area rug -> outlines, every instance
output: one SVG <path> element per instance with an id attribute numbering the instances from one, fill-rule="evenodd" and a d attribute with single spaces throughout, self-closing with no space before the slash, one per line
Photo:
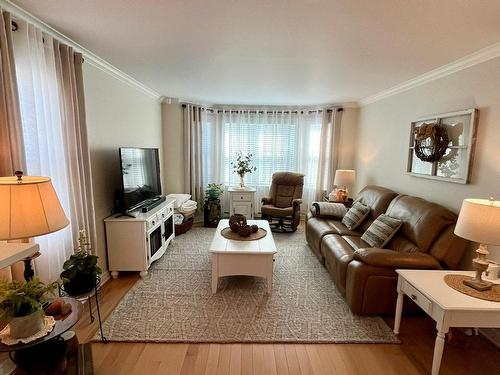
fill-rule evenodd
<path id="1" fill-rule="evenodd" d="M 217 294 L 211 293 L 211 266 L 208 248 L 215 230 L 207 228 L 193 228 L 192 230 L 176 238 L 163 257 L 154 264 L 146 278 L 136 283 L 104 323 L 104 336 L 111 341 L 156 342 L 208 342 L 219 343 L 242 342 L 349 343 L 398 343 L 397 338 L 380 317 L 362 317 L 353 315 L 324 268 L 308 247 L 303 230 L 290 234 L 273 233 L 277 247 L 272 295 L 267 295 L 265 281 L 259 278 L 238 276 L 221 279 Z"/>

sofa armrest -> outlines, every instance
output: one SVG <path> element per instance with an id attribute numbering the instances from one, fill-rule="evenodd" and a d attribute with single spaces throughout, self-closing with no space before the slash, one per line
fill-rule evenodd
<path id="1" fill-rule="evenodd" d="M 414 269 L 442 269 L 439 263 L 435 258 L 428 254 L 419 252 L 413 253 L 398 252 L 393 250 L 376 248 L 367 248 L 363 249 L 359 249 L 353 253 L 353 259 L 360 261 L 367 265 L 379 267 L 405 268 Z"/>
<path id="2" fill-rule="evenodd" d="M 261 199 L 261 203 L 264 205 L 269 204 L 273 204 L 273 199 L 270 197 L 262 197 Z"/>

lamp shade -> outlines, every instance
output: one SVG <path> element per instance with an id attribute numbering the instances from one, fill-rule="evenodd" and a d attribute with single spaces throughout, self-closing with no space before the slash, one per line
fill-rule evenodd
<path id="1" fill-rule="evenodd" d="M 462 204 L 457 223 L 454 232 L 458 236 L 481 244 L 492 245 L 500 245 L 500 201 L 489 200 L 485 199 L 465 199 Z"/>
<path id="2" fill-rule="evenodd" d="M 13 177 L 0 177 L 0 240 L 9 240 L 30 238 L 54 232 L 67 226 L 69 222 L 64 212 L 49 177 L 28 177 L 30 176 L 18 177 Z"/>
<path id="3" fill-rule="evenodd" d="M 355 181 L 355 171 L 353 170 L 343 170 L 339 169 L 335 171 L 334 185 L 339 186 L 350 186 L 354 185 Z"/>

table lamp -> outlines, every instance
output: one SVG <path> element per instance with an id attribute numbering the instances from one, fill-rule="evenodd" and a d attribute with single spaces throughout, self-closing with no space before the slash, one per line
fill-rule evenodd
<path id="1" fill-rule="evenodd" d="M 23 172 L 17 171 L 16 176 L 6 177 L 0 177 L 0 240 L 23 240 L 28 243 L 29 238 L 54 232 L 66 227 L 69 223 L 49 177 L 42 177 L 23 176 Z M 32 257 L 24 259 L 25 268 L 24 277 L 28 280 L 32 278 L 34 273 L 31 267 L 31 260 L 41 254 L 37 253 Z"/>
<path id="2" fill-rule="evenodd" d="M 338 169 L 335 173 L 334 183 L 337 187 L 343 191 L 344 199 L 341 201 L 349 199 L 348 198 L 349 193 L 348 191 L 348 187 L 350 187 L 354 185 L 355 181 L 355 171 L 353 170 L 348 170 Z M 330 193 L 334 195 L 334 192 Z"/>
<path id="3" fill-rule="evenodd" d="M 462 238 L 479 243 L 479 247 L 476 251 L 477 257 L 472 260 L 473 268 L 476 272 L 475 278 L 471 280 L 464 280 L 464 284 L 477 290 L 482 291 L 490 289 L 493 284 L 482 279 L 482 273 L 488 268 L 489 262 L 486 257 L 489 255 L 487 245 L 500 245 L 500 201 L 496 201 L 491 198 L 490 200 L 484 199 L 465 199 L 463 201 L 454 233 Z"/>

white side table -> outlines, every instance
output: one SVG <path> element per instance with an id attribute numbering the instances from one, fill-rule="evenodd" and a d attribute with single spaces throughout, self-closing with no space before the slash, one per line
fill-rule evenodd
<path id="1" fill-rule="evenodd" d="M 10 243 L 0 242 L 0 270 L 15 263 L 19 261 L 24 261 L 24 276 L 26 280 L 30 279 L 33 275 L 33 271 L 31 265 L 31 257 L 36 257 L 39 252 L 39 245 L 35 243 Z"/>
<path id="2" fill-rule="evenodd" d="M 229 215 L 239 214 L 243 215 L 248 219 L 254 219 L 254 202 L 256 190 L 255 188 L 251 188 L 241 189 L 233 187 L 229 187 L 228 191 L 230 195 L 230 210 Z"/>
<path id="3" fill-rule="evenodd" d="M 474 276 L 474 271 L 447 271 L 425 270 L 395 270 L 399 275 L 397 288 L 398 294 L 394 327 L 394 333 L 398 335 L 403 305 L 403 299 L 404 293 L 408 296 L 431 317 L 435 320 L 438 332 L 435 343 L 432 367 L 432 375 L 438 375 L 445 343 L 445 335 L 451 327 L 500 328 L 500 303 L 483 300 L 466 295 L 455 290 L 447 285 L 444 281 L 444 276 L 448 274 L 460 274 Z"/>

